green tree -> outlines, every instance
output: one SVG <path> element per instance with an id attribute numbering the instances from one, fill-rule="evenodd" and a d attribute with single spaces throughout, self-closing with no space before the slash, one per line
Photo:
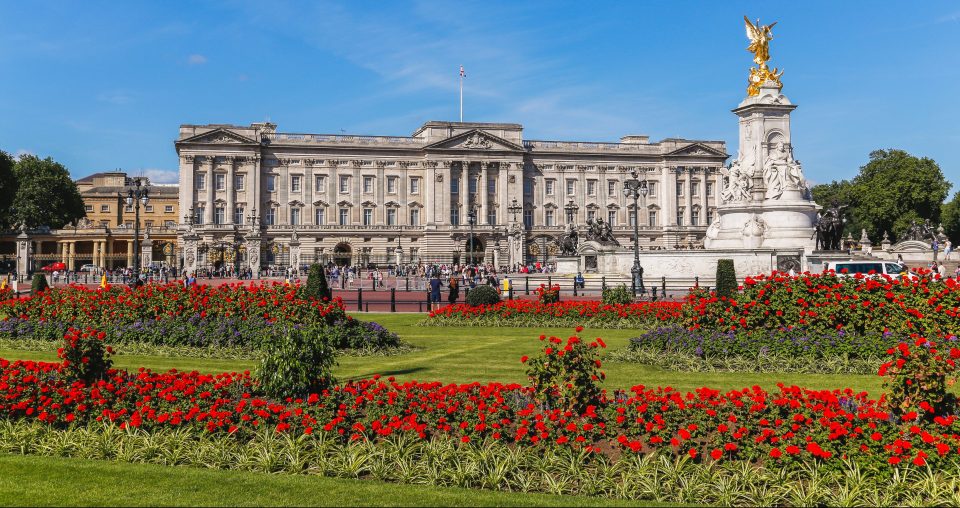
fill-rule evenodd
<path id="1" fill-rule="evenodd" d="M 945 178 L 939 166 L 932 159 L 915 157 L 902 150 L 890 149 L 871 152 L 869 161 L 852 181 L 852 187 L 849 191 L 854 196 L 853 215 L 857 222 L 873 237 L 881 235 L 883 231 L 888 231 L 895 239 L 904 233 L 912 221 L 921 221 L 928 219 L 934 223 L 939 222 L 942 204 L 947 197 L 951 185 Z"/>
<path id="2" fill-rule="evenodd" d="M 307 283 L 305 287 L 305 297 L 321 300 L 325 299 L 329 300 L 332 299 L 332 293 L 327 281 L 323 266 L 317 263 L 313 263 L 309 269 Z"/>
<path id="3" fill-rule="evenodd" d="M 14 226 L 10 212 L 10 208 L 13 203 L 17 188 L 17 183 L 14 170 L 15 160 L 7 153 L 0 149 L 0 228 L 8 228 Z"/>
<path id="4" fill-rule="evenodd" d="M 723 296 L 730 297 L 738 291 L 738 286 L 733 259 L 718 259 L 716 274 L 716 292 L 717 296 Z"/>
<path id="5" fill-rule="evenodd" d="M 960 192 L 956 192 L 951 201 L 944 203 L 941 208 L 941 221 L 944 227 L 945 233 L 955 245 L 960 241 Z"/>
<path id="6" fill-rule="evenodd" d="M 24 223 L 28 227 L 48 226 L 52 228 L 60 228 L 85 216 L 84 204 L 75 184 L 64 166 L 50 158 L 41 159 L 33 155 L 24 155 L 13 165 L 17 183 L 17 188 L 13 204 L 14 211 L 13 216 L 14 221 Z"/>

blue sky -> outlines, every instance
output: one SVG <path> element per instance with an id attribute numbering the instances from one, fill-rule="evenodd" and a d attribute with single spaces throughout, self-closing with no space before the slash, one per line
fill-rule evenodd
<path id="1" fill-rule="evenodd" d="M 180 123 L 248 123 L 270 119 L 284 132 L 408 135 L 424 121 L 458 119 L 458 65 L 466 67 L 465 121 L 521 122 L 526 139 L 613 141 L 626 134 L 727 140 L 729 153 L 736 153 L 737 123 L 730 110 L 742 100 L 750 59 L 741 16 L 778 22 L 771 45 L 772 65 L 785 69 L 783 92 L 799 107 L 793 115 L 793 144 L 809 178 L 817 183 L 854 176 L 872 149 L 898 148 L 937 160 L 949 180 L 960 185 L 960 85 L 960 2 L 528 2 L 363 2 L 137 2 L 11 2 L 0 0 L 0 149 L 51 156 L 67 165 L 75 177 L 116 167 L 170 181 L 178 167 L 173 145 Z"/>

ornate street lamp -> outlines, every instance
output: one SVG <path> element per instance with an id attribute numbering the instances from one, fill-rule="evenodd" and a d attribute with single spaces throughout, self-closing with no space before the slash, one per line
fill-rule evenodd
<path id="1" fill-rule="evenodd" d="M 641 293 L 645 293 L 642 277 L 643 270 L 639 260 L 639 229 L 640 211 L 638 205 L 638 200 L 642 195 L 644 199 L 648 192 L 647 184 L 646 180 L 638 180 L 638 171 L 634 170 L 631 172 L 632 178 L 624 181 L 624 193 L 627 198 L 632 198 L 634 202 L 634 262 L 631 271 L 633 283 L 632 286 L 634 296 L 636 296 L 638 287 Z"/>
<path id="2" fill-rule="evenodd" d="M 475 243 L 473 229 L 476 224 L 477 219 L 476 215 L 476 211 L 474 207 L 470 207 L 468 214 L 468 224 L 470 229 L 468 245 L 469 252 L 468 253 L 468 265 L 474 265 L 474 252 L 475 250 L 474 241 Z"/>
<path id="3" fill-rule="evenodd" d="M 567 213 L 567 221 L 570 225 L 574 223 L 574 216 L 577 212 L 579 208 L 571 198 L 568 203 L 564 208 Z"/>
<path id="4" fill-rule="evenodd" d="M 512 222 L 516 224 L 516 217 L 517 213 L 523 212 L 523 206 L 518 203 L 516 198 L 514 198 L 511 205 L 507 209 L 508 212 L 512 214 Z"/>
<path id="5" fill-rule="evenodd" d="M 139 216 L 141 203 L 145 207 L 149 201 L 149 185 L 143 183 L 142 178 L 136 177 L 132 179 L 133 184 L 128 190 L 125 198 L 125 202 L 128 207 L 134 207 L 135 212 L 134 231 L 134 268 L 133 266 L 134 277 L 133 286 L 136 287 L 141 284 L 139 276 L 141 268 L 139 230 Z M 118 193 L 118 197 L 124 201 L 124 193 Z"/>

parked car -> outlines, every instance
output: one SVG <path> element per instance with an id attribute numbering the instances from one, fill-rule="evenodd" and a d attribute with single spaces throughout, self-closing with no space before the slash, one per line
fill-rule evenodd
<path id="1" fill-rule="evenodd" d="M 91 264 L 83 264 L 80 270 L 82 272 L 94 272 L 98 269 L 97 265 Z"/>
<path id="2" fill-rule="evenodd" d="M 65 263 L 59 262 L 55 262 L 45 266 L 41 268 L 42 271 L 50 273 L 56 271 L 65 271 L 67 267 L 66 267 Z"/>
<path id="3" fill-rule="evenodd" d="M 905 271 L 905 267 L 898 263 L 885 261 L 848 261 L 846 262 L 828 262 L 828 269 L 833 270 L 840 276 L 854 276 L 855 274 L 872 275 L 880 276 L 885 275 L 895 278 Z"/>

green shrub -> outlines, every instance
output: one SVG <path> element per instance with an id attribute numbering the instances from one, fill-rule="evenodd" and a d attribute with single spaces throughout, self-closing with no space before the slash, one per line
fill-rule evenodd
<path id="1" fill-rule="evenodd" d="M 499 304 L 500 298 L 498 291 L 493 287 L 489 285 L 481 285 L 474 288 L 469 291 L 465 300 L 466 304 L 472 306 Z"/>
<path id="2" fill-rule="evenodd" d="M 609 287 L 602 290 L 602 302 L 607 305 L 622 304 L 628 304 L 633 303 L 633 296 L 631 291 L 624 283 L 616 287 Z"/>
<path id="3" fill-rule="evenodd" d="M 718 259 L 716 275 L 716 290 L 717 296 L 721 296 L 730 297 L 738 291 L 738 287 L 733 259 Z"/>
<path id="4" fill-rule="evenodd" d="M 540 337 L 546 342 L 542 354 L 534 358 L 522 357 L 520 362 L 528 364 L 527 373 L 538 402 L 552 409 L 559 409 L 582 413 L 590 406 L 599 405 L 602 393 L 601 384 L 606 375 L 600 371 L 601 363 L 597 349 L 606 346 L 601 339 L 588 343 L 575 334 L 564 341 L 556 337 Z M 577 327 L 577 333 L 582 331 L 583 327 Z"/>
<path id="5" fill-rule="evenodd" d="M 264 344 L 259 363 L 254 374 L 259 383 L 259 389 L 266 396 L 280 399 L 318 393 L 336 383 L 331 371 L 335 363 L 334 351 L 327 342 L 326 337 L 313 330 L 306 330 L 294 328 L 288 328 L 285 333 L 276 334 L 268 343 Z"/>
<path id="6" fill-rule="evenodd" d="M 45 290 L 49 288 L 49 285 L 45 276 L 43 273 L 38 273 L 33 276 L 31 288 L 31 294 L 36 294 Z"/>
<path id="7" fill-rule="evenodd" d="M 332 299 L 332 293 L 326 277 L 324 268 L 319 263 L 315 263 L 310 266 L 306 285 L 304 291 L 305 298 L 312 298 L 320 300 L 328 300 Z"/>

